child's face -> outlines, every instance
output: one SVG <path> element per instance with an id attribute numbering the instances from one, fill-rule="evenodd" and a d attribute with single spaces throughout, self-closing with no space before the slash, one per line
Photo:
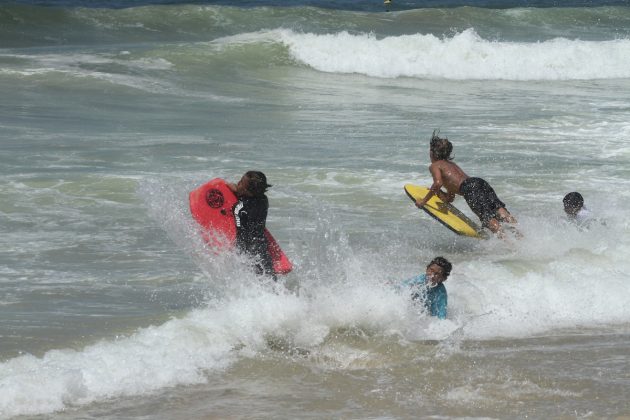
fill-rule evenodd
<path id="1" fill-rule="evenodd" d="M 566 205 L 565 204 L 564 209 L 567 215 L 572 216 L 576 216 L 577 214 L 581 209 L 581 207 L 574 206 L 570 205 Z"/>
<path id="2" fill-rule="evenodd" d="M 249 179 L 245 174 L 237 184 L 236 188 L 237 196 L 246 196 L 250 195 L 249 190 L 248 192 L 249 184 Z"/>
<path id="3" fill-rule="evenodd" d="M 446 280 L 446 276 L 445 276 L 443 268 L 436 264 L 430 264 L 426 269 L 426 277 L 429 282 L 434 285 L 437 285 L 441 283 Z"/>

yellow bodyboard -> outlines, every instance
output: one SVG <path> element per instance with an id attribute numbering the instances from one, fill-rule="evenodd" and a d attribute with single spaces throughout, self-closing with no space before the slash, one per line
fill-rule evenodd
<path id="1" fill-rule="evenodd" d="M 457 234 L 470 237 L 486 239 L 489 236 L 473 221 L 464 214 L 449 203 L 445 203 L 436 196 L 433 196 L 423 208 L 426 213 Z M 413 201 L 424 198 L 429 191 L 428 188 L 405 183 L 404 189 L 409 198 Z"/>

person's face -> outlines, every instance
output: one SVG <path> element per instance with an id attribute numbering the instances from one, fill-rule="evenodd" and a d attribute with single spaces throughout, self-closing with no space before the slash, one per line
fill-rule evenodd
<path id="1" fill-rule="evenodd" d="M 572 216 L 576 216 L 579 211 L 580 211 L 581 207 L 578 207 L 570 205 L 565 205 L 564 208 L 567 215 Z"/>
<path id="2" fill-rule="evenodd" d="M 436 264 L 430 264 L 426 269 L 426 276 L 427 280 L 433 285 L 437 285 L 441 283 L 446 280 L 446 277 L 443 268 Z"/>
<path id="3" fill-rule="evenodd" d="M 249 179 L 245 174 L 237 184 L 236 188 L 238 197 L 239 196 L 246 196 L 250 195 L 249 190 L 248 192 L 249 183 Z"/>

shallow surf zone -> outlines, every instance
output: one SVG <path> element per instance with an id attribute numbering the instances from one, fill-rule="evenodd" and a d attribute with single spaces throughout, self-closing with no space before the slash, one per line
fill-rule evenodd
<path id="1" fill-rule="evenodd" d="M 0 167 L 7 182 L 0 184 L 0 214 L 4 243 L 1 253 L 0 418 L 23 415 L 51 418 L 229 418 L 233 417 L 300 418 L 435 417 L 612 417 L 627 415 L 629 235 L 625 209 L 630 208 L 627 79 L 611 79 L 624 62 L 615 61 L 592 80 L 578 80 L 582 72 L 600 68 L 579 53 L 599 47 L 617 61 L 628 39 L 624 8 L 512 10 L 438 9 L 372 14 L 298 7 L 241 9 L 188 6 L 146 7 L 116 11 L 107 9 L 33 10 L 44 21 L 21 14 L 0 16 L 0 35 L 11 31 L 12 50 L 0 50 L 0 74 L 6 146 Z M 234 181 L 247 169 L 263 169 L 272 183 L 268 226 L 296 267 L 276 285 L 252 276 L 244 259 L 205 247 L 187 209 L 187 193 L 215 176 Z M 452 140 L 456 159 L 469 174 L 485 177 L 519 220 L 524 239 L 478 241 L 457 236 L 415 208 L 402 191 L 403 183 L 429 185 L 427 141 L 435 127 Z M 423 271 L 428 261 L 439 254 L 451 259 L 455 267 L 448 281 L 449 313 L 446 322 L 431 318 L 393 286 Z M 597 221 L 585 230 L 563 221 L 562 196 L 573 189 L 582 192 Z M 439 68 L 441 53 L 455 66 L 474 67 L 494 82 L 458 79 L 456 70 Z M 499 80 L 514 73 L 515 59 L 534 82 Z M 531 67 L 519 55 L 537 55 L 547 69 Z M 382 61 L 369 61 L 374 54 L 384 54 L 398 69 Z M 576 65 L 572 69 L 562 48 L 572 50 Z M 553 69 L 553 53 L 564 59 Z M 453 204 L 467 212 L 462 198 Z"/>
<path id="2" fill-rule="evenodd" d="M 526 237 L 507 246 L 501 241 L 474 242 L 480 248 L 472 251 L 464 242 L 451 246 L 448 252 L 457 263 L 446 285 L 449 292 L 449 320 L 441 321 L 427 316 L 423 309 L 412 304 L 406 292 L 395 288 L 398 282 L 423 270 L 419 255 L 432 255 L 436 251 L 421 248 L 409 238 L 402 237 L 397 244 L 378 253 L 361 246 L 351 246 L 346 235 L 323 212 L 308 252 L 302 252 L 295 272 L 277 284 L 254 277 L 236 255 L 218 255 L 204 246 L 186 214 L 180 186 L 146 182 L 141 189 L 152 217 L 182 249 L 200 268 L 208 285 L 205 302 L 164 323 L 78 348 L 51 349 L 42 356 L 24 355 L 0 363 L 0 412 L 3 417 L 43 414 L 131 396 L 150 397 L 169 389 L 203 385 L 248 361 L 257 366 L 276 356 L 301 369 L 342 374 L 366 369 L 369 377 L 389 365 L 395 370 L 418 358 L 418 363 L 444 363 L 434 385 L 458 375 L 448 364 L 461 365 L 461 359 L 491 358 L 497 342 L 513 343 L 515 339 L 527 339 L 530 347 L 541 337 L 562 339 L 585 328 L 615 330 L 616 324 L 622 330 L 630 321 L 625 273 L 630 269 L 624 256 L 628 254 L 627 227 L 603 211 L 608 223 L 581 230 L 558 219 L 542 223 L 524 217 L 520 225 Z M 493 400 L 498 388 L 510 393 L 515 381 L 509 372 L 499 370 L 499 388 L 475 368 L 479 389 L 472 383 L 450 386 L 447 399 Z M 530 378 L 516 381 L 534 395 L 576 397 L 575 391 L 552 388 L 541 388 Z M 425 350 L 425 343 L 436 340 L 440 343 Z M 403 382 L 411 373 L 397 372 Z"/>
<path id="3" fill-rule="evenodd" d="M 439 351 L 444 359 L 468 357 L 467 343 L 471 336 L 485 335 L 494 339 L 512 335 L 529 336 L 552 335 L 560 320 L 564 326 L 595 323 L 612 317 L 604 313 L 624 310 L 621 304 L 605 309 L 601 307 L 603 298 L 588 299 L 574 290 L 576 286 L 560 279 L 560 286 L 543 286 L 542 276 L 527 275 L 524 280 L 531 284 L 517 292 L 513 284 L 503 286 L 510 270 L 498 268 L 483 272 L 502 277 L 476 285 L 462 285 L 461 279 L 451 285 L 452 319 L 440 322 L 429 318 L 418 308 L 410 306 L 407 298 L 384 287 L 352 284 L 320 287 L 310 291 L 302 289 L 300 296 L 270 285 L 258 284 L 259 279 L 247 278 L 224 297 L 160 325 L 142 329 L 131 335 L 112 340 L 99 342 L 81 349 L 50 350 L 41 359 L 27 354 L 2 363 L 0 410 L 3 416 L 43 414 L 122 397 L 135 396 L 149 397 L 168 388 L 204 384 L 247 359 L 258 365 L 274 354 L 300 366 L 337 373 L 407 364 L 409 357 L 423 357 L 417 346 L 425 340 L 441 340 Z M 475 392 L 465 387 L 452 390 L 450 397 L 457 399 L 458 392 Z M 515 295 L 527 295 L 533 288 L 542 292 L 519 300 Z M 442 375 L 453 376 L 445 365 Z M 502 299 L 505 305 L 497 305 L 496 299 Z M 567 295 L 575 300 L 567 305 Z M 505 377 L 505 387 L 512 381 Z M 623 291 L 614 285 L 615 293 Z M 392 349 L 401 353 L 398 359 Z"/>

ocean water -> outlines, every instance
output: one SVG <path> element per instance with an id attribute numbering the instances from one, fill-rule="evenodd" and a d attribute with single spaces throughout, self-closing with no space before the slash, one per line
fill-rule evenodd
<path id="1" fill-rule="evenodd" d="M 159 418 L 616 418 L 630 416 L 630 225 L 626 217 L 630 206 L 630 8 L 627 1 L 519 2 L 394 1 L 387 10 L 380 1 L 125 2 L 124 1 L 2 2 L 0 9 L 0 407 L 0 418 Z M 248 169 L 264 170 L 271 184 L 268 226 L 294 264 L 295 270 L 274 285 L 253 276 L 238 255 L 215 253 L 205 247 L 188 211 L 187 193 L 213 177 L 236 180 Z M 455 160 L 469 174 L 487 179 L 518 220 L 524 239 L 482 241 L 457 236 L 415 208 L 403 191 L 404 183 L 430 184 L 428 140 L 436 127 L 453 142 Z M 448 281 L 449 317 L 442 321 L 430 317 L 391 286 L 422 271 L 429 260 L 441 254 L 455 265 Z M 595 219 L 588 229 L 580 229 L 564 220 L 562 196 L 580 190 Z M 454 204 L 474 218 L 461 197 Z"/>

